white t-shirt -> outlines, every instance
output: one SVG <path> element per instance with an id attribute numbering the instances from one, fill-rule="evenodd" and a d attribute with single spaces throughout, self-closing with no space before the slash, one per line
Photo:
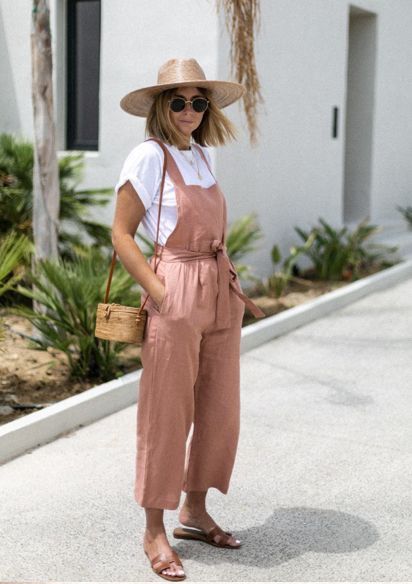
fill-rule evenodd
<path id="1" fill-rule="evenodd" d="M 125 160 L 115 190 L 116 196 L 120 187 L 129 180 L 144 205 L 146 212 L 141 222 L 148 236 L 154 243 L 156 236 L 161 182 L 163 168 L 164 154 L 160 146 L 155 141 L 151 140 L 141 143 L 133 148 Z M 213 176 L 208 169 L 200 153 L 195 151 L 196 146 L 189 150 L 180 150 L 175 146 L 164 144 L 172 155 L 182 175 L 185 184 L 200 185 L 207 188 L 216 182 Z M 178 217 L 174 185 L 166 171 L 161 210 L 158 243 L 163 245 L 169 235 L 175 228 Z M 208 148 L 200 146 L 205 154 L 210 166 L 212 166 Z M 197 167 L 202 178 L 197 176 Z M 194 162 L 194 167 L 190 162 Z"/>

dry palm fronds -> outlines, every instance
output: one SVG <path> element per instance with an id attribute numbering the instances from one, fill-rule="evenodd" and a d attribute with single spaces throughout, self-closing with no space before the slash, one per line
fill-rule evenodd
<path id="1" fill-rule="evenodd" d="M 256 145 L 257 139 L 257 106 L 259 102 L 263 103 L 255 61 L 254 44 L 254 33 L 260 29 L 260 0 L 217 0 L 218 11 L 223 5 L 226 25 L 230 35 L 231 47 L 230 51 L 231 71 L 235 76 L 236 81 L 243 84 L 246 89 L 243 99 L 251 143 Z"/>

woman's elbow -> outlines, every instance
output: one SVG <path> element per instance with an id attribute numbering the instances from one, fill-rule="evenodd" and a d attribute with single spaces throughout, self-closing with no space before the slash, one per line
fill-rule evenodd
<path id="1" fill-rule="evenodd" d="M 121 232 L 117 229 L 112 229 L 111 236 L 112 245 L 116 251 L 117 244 L 118 245 L 120 240 L 124 238 L 126 234 L 125 232 Z"/>
<path id="2" fill-rule="evenodd" d="M 126 240 L 133 240 L 134 238 L 133 234 L 127 230 L 113 229 L 112 228 L 111 237 L 112 244 L 115 250 L 120 243 L 121 242 Z"/>

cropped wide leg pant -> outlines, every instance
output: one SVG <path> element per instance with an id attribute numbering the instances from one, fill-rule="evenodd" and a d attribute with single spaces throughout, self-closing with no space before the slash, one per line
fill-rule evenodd
<path id="1" fill-rule="evenodd" d="M 147 301 L 148 319 L 141 355 L 143 370 L 140 381 L 137 414 L 137 433 L 135 499 L 143 507 L 175 509 L 179 506 L 181 491 L 198 490 L 205 491 L 212 486 L 227 494 L 235 459 L 239 435 L 240 409 L 240 349 L 241 325 L 246 304 L 230 289 L 230 328 L 217 329 L 215 321 L 218 289 L 218 271 L 216 259 L 212 257 L 190 261 L 160 261 L 156 273 L 165 285 L 165 295 L 160 307 L 149 297 Z M 193 423 L 193 434 L 187 448 L 187 441 Z"/>

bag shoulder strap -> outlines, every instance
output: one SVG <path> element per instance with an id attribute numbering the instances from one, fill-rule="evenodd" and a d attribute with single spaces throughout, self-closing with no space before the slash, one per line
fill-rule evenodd
<path id="1" fill-rule="evenodd" d="M 155 263 L 154 270 L 156 273 L 157 265 L 156 259 L 158 258 L 157 249 L 158 251 L 158 238 L 160 221 L 160 217 L 163 194 L 165 178 L 167 166 L 167 152 L 166 148 L 163 143 L 158 138 L 151 137 L 144 141 L 152 140 L 156 141 L 162 149 L 164 153 L 164 159 L 162 177 L 160 191 L 159 211 L 158 212 L 157 228 L 155 246 Z M 113 252 L 110 269 L 109 276 L 105 292 L 104 303 L 108 303 L 111 282 L 116 260 L 117 254 L 115 248 Z M 148 295 L 141 307 L 141 311 L 148 297 Z"/>

